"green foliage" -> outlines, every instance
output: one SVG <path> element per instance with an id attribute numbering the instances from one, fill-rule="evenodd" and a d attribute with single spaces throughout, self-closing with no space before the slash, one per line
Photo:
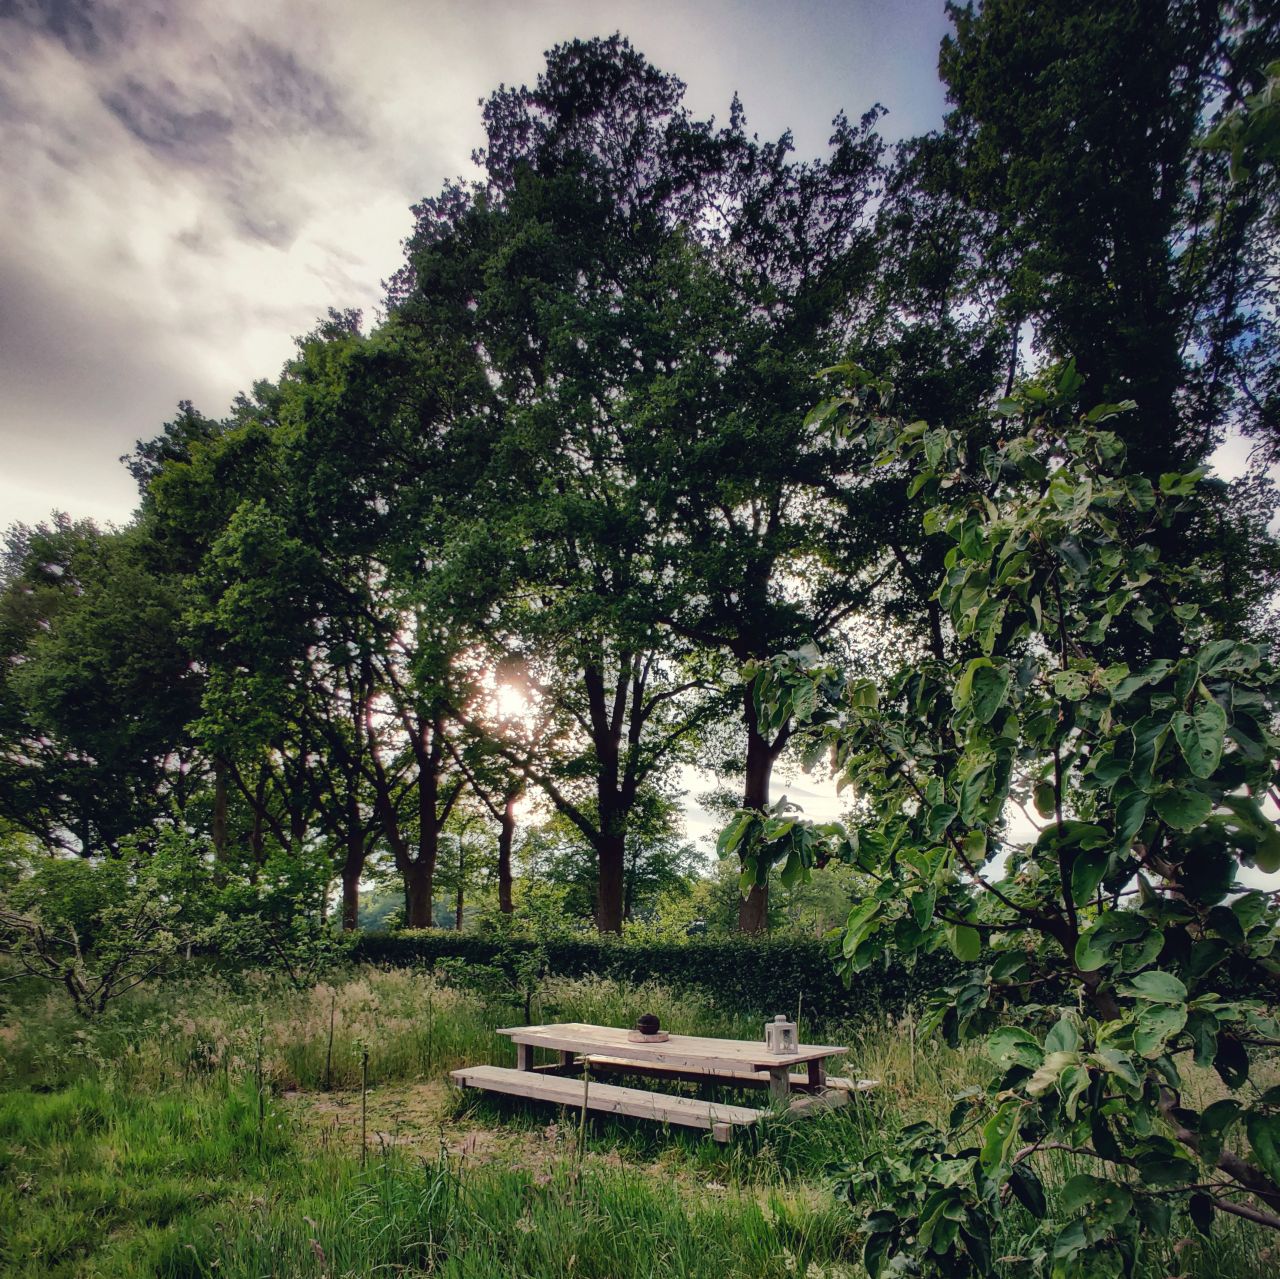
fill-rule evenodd
<path id="1" fill-rule="evenodd" d="M 102 532 L 89 521 L 74 522 L 64 516 L 32 529 L 17 525 L 7 536 L 0 578 L 0 815 L 51 853 L 74 851 L 84 856 L 117 851 L 123 836 L 157 824 L 189 802 L 192 788 L 180 765 L 190 748 L 189 724 L 197 705 L 197 682 L 179 626 L 184 598 L 182 584 L 155 571 L 147 528 Z"/>
<path id="2" fill-rule="evenodd" d="M 227 972 L 280 971 L 296 989 L 308 989 L 346 958 L 350 941 L 339 934 L 326 909 L 331 877 L 330 860 L 322 853 L 311 858 L 276 852 L 249 878 L 230 878 L 210 896 L 209 903 L 217 912 L 217 925 L 210 930 L 209 943 Z"/>
<path id="3" fill-rule="evenodd" d="M 1257 92 L 1247 96 L 1243 104 L 1235 108 L 1202 139 L 1200 145 L 1211 150 L 1224 150 L 1229 153 L 1232 182 L 1246 181 L 1252 168 L 1265 164 L 1276 165 L 1280 160 L 1280 60 L 1265 67 L 1265 83 Z"/>
<path id="4" fill-rule="evenodd" d="M 852 829 L 744 814 L 725 836 L 746 843 L 747 873 L 758 879 L 772 864 L 846 860 L 876 885 L 847 918 L 838 964 L 846 974 L 863 972 L 888 957 L 952 952 L 968 971 L 935 1001 L 929 1020 L 953 1042 L 984 1035 L 1013 1015 L 987 1042 L 999 1072 L 988 1092 L 960 1099 L 947 1131 L 920 1130 L 907 1151 L 855 1182 L 866 1217 L 868 1267 L 875 1276 L 913 1256 L 961 1274 L 986 1272 L 986 1239 L 1010 1193 L 1033 1200 L 1037 1151 L 1058 1146 L 1084 1152 L 1098 1164 L 1040 1227 L 1023 1265 L 1027 1272 L 1113 1274 L 1129 1267 L 1146 1239 L 1163 1236 L 1184 1215 L 1249 1209 L 1247 1195 L 1280 1208 L 1269 1152 L 1278 1096 L 1254 1091 L 1224 1109 L 1198 1110 L 1183 1092 L 1186 1058 L 1214 1067 L 1232 1092 L 1247 1086 L 1251 1045 L 1280 1042 L 1275 1018 L 1277 912 L 1273 894 L 1241 889 L 1238 871 L 1280 869 L 1280 837 L 1261 807 L 1276 774 L 1276 673 L 1265 649 L 1214 633 L 1197 608 L 1182 603 L 1195 572 L 1164 561 L 1155 544 L 1194 492 L 1202 471 L 1162 474 L 1157 484 L 1126 469 L 1126 448 L 1107 423 L 1129 408 L 1121 403 L 1075 412 L 1081 382 L 1071 364 L 1021 388 L 998 408 L 1005 422 L 996 444 L 887 417 L 856 392 L 841 400 L 837 429 L 863 431 L 886 465 L 906 468 L 928 533 L 949 542 L 938 595 L 958 641 L 955 661 L 916 663 L 879 687 L 801 652 L 772 663 L 768 715 L 797 715 L 866 813 Z M 1045 823 L 1035 838 L 1018 838 L 1010 805 L 1029 796 Z M 1115 633 L 1123 622 L 1148 637 L 1138 660 L 1122 660 Z M 1232 963 L 1257 970 L 1262 1000 L 1242 997 L 1230 977 Z"/>
<path id="5" fill-rule="evenodd" d="M 911 966 L 896 964 L 859 973 L 847 983 L 833 979 L 829 944 L 808 938 L 775 939 L 736 937 L 719 940 L 692 938 L 676 942 L 612 940 L 583 936 L 549 936 L 537 946 L 516 936 L 499 940 L 483 934 L 428 933 L 364 934 L 355 941 L 352 953 L 357 961 L 379 964 L 435 966 L 446 960 L 448 973 L 496 965 L 502 954 L 523 949 L 527 954 L 545 953 L 546 972 L 565 978 L 592 974 L 633 985 L 659 981 L 678 989 L 705 994 L 721 1007 L 742 1012 L 794 1011 L 798 1003 L 815 1018 L 855 1018 L 905 1010 L 960 972 L 948 955 L 927 955 Z"/>
<path id="6" fill-rule="evenodd" d="M 12 957 L 16 971 L 49 982 L 66 994 L 77 1013 L 86 1018 L 100 1015 L 111 1001 L 145 982 L 169 972 L 193 947 L 208 944 L 214 932 L 205 894 L 209 884 L 206 872 L 189 857 L 185 841 L 166 833 L 154 849 L 143 850 L 127 840 L 120 857 L 97 862 L 80 859 L 42 859 L 7 891 L 0 905 L 0 952 Z"/>
<path id="7" fill-rule="evenodd" d="M 619 1167 L 617 1126 L 607 1136 L 611 1159 L 596 1150 L 577 1170 L 552 1139 L 541 1143 L 554 1160 L 536 1168 L 461 1160 L 440 1148 L 419 1159 L 394 1149 L 372 1151 L 366 1167 L 351 1149 L 316 1148 L 281 1102 L 268 1102 L 260 1131 L 253 1088 L 190 1087 L 182 1093 L 132 1093 L 93 1084 L 51 1095 L 11 1092 L 0 1101 L 0 1270 L 16 1279 L 109 1279 L 279 1276 L 283 1279 L 413 1272 L 467 1279 L 559 1279 L 567 1273 L 636 1277 L 661 1273 L 704 1279 L 736 1274 L 778 1279 L 840 1263 L 846 1250 L 841 1211 L 829 1200 L 776 1188 L 733 1187 L 693 1198 L 685 1185 L 638 1162 Z"/>
<path id="8" fill-rule="evenodd" d="M 866 1019 L 855 1028 L 811 1023 L 814 1037 L 851 1046 L 850 1068 L 882 1081 L 882 1088 L 828 1114 L 776 1121 L 727 1149 L 698 1134 L 611 1116 L 588 1123 L 581 1161 L 572 1153 L 574 1127 L 535 1103 L 460 1101 L 437 1086 L 444 1072 L 467 1061 L 512 1061 L 510 1040 L 492 1033 L 511 1013 L 421 973 L 365 970 L 307 992 L 265 980 L 245 993 L 211 977 L 139 991 L 88 1025 L 48 1001 L 29 1003 L 5 1026 L 0 1109 L 0 1269 L 17 1276 L 98 1279 L 143 1275 L 358 1274 L 421 1264 L 426 1241 L 437 1274 L 563 1276 L 572 1255 L 574 1270 L 629 1279 L 661 1273 L 791 1276 L 842 1276 L 860 1272 L 847 1209 L 830 1191 L 829 1167 L 837 1161 L 889 1180 L 888 1162 L 912 1162 L 919 1120 L 945 1118 L 952 1094 L 982 1078 L 984 1066 L 974 1046 L 954 1050 L 907 1019 Z M 763 1012 L 730 1016 L 707 997 L 598 978 L 555 978 L 547 993 L 564 1018 L 625 1026 L 647 1010 L 681 1033 L 755 1037 Z M 1217 1222 L 1210 1237 L 1170 1239 L 1133 1272 L 1140 1279 L 1180 1272 L 1243 1279 L 1266 1273 L 1265 1233 L 1249 1223 Z M 1043 1169 L 1044 1204 L 1011 1208 L 992 1238 L 992 1258 L 1015 1257 L 1082 1168 L 1076 1156 L 1056 1151 Z M 370 1049 L 370 1150 L 363 1170 L 359 1156 L 361 1051 Z M 325 1088 L 329 1023 L 335 1012 L 331 1093 Z M 256 1079 L 259 1044 L 266 1087 L 260 1122 Z M 756 1105 L 760 1095 L 733 1092 L 724 1099 Z"/>

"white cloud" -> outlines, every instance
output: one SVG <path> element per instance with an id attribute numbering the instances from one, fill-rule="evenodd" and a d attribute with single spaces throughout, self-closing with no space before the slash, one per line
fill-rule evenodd
<path id="1" fill-rule="evenodd" d="M 292 0 L 268 6 L 249 0 L 191 0 L 180 7 L 157 0 L 21 0 L 0 19 L 0 152 L 6 158 L 0 217 L 0 521 L 42 518 L 52 504 L 101 518 L 128 519 L 135 494 L 117 459 L 138 438 L 153 435 L 183 397 L 215 416 L 257 377 L 274 375 L 301 333 L 330 306 L 374 308 L 411 224 L 409 205 L 469 168 L 469 153 L 483 142 L 478 100 L 501 83 L 532 81 L 556 41 L 622 29 L 658 65 L 685 78 L 694 111 L 724 116 L 733 90 L 741 90 L 752 126 L 769 135 L 793 125 L 802 152 L 821 149 L 830 119 L 842 105 L 857 113 L 878 98 L 901 110 L 887 122 L 899 134 L 929 126 L 942 107 L 933 67 L 945 21 L 935 0 L 899 5 L 628 2 L 560 3 Z"/>

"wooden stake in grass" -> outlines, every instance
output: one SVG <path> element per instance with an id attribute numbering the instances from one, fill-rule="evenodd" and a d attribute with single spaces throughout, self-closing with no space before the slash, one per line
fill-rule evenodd
<path id="1" fill-rule="evenodd" d="M 589 1098 L 590 1067 L 591 1059 L 587 1054 L 582 1057 L 583 1071 L 583 1091 L 578 1133 L 574 1177 L 578 1179 L 585 1150 L 585 1137 Z"/>
<path id="2" fill-rule="evenodd" d="M 330 1022 L 329 1022 L 325 1069 L 324 1074 L 324 1089 L 327 1093 L 331 1088 L 331 1070 L 336 1008 L 336 987 L 332 993 Z"/>
<path id="3" fill-rule="evenodd" d="M 263 1071 L 263 1044 L 265 1033 L 265 1021 L 260 1017 L 255 1038 L 255 1077 L 257 1108 L 257 1131 L 256 1140 L 259 1152 L 261 1149 L 264 1120 Z"/>
<path id="4" fill-rule="evenodd" d="M 362 1168 L 365 1164 L 367 1149 L 367 1086 L 369 1053 L 367 1047 L 362 1050 L 361 1071 L 361 1150 L 360 1155 Z"/>

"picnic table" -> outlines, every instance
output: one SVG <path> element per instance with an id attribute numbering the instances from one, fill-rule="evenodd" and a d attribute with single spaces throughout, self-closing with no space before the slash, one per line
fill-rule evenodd
<path id="1" fill-rule="evenodd" d="M 711 1130 L 716 1140 L 727 1141 L 734 1127 L 753 1124 L 765 1111 L 590 1081 L 593 1075 L 613 1072 L 684 1081 L 719 1083 L 734 1087 L 768 1087 L 772 1101 L 781 1102 L 802 1094 L 790 1107 L 794 1112 L 844 1102 L 851 1091 L 864 1091 L 875 1086 L 875 1081 L 827 1077 L 827 1059 L 848 1053 L 846 1047 L 831 1045 L 799 1045 L 792 1053 L 772 1054 L 759 1042 L 672 1034 L 662 1041 L 635 1041 L 626 1029 L 577 1022 L 498 1029 L 516 1044 L 517 1067 L 473 1066 L 450 1072 L 461 1086 Z M 550 1064 L 535 1065 L 535 1049 L 547 1050 L 556 1056 Z M 569 1069 L 578 1072 L 578 1078 L 564 1076 Z"/>

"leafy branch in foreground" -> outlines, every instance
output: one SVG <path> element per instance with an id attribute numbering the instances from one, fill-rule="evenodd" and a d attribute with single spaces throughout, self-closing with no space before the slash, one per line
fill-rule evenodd
<path id="1" fill-rule="evenodd" d="M 1220 635 L 1186 598 L 1195 570 L 1170 566 L 1155 550 L 1203 481 L 1199 471 L 1152 480 L 1126 472 L 1124 443 L 1106 424 L 1130 405 L 1073 411 L 1080 381 L 1070 365 L 1002 400 L 991 443 L 881 413 L 883 387 L 849 366 L 852 393 L 827 400 L 810 416 L 865 435 L 880 465 L 905 470 L 928 534 L 951 539 L 938 596 L 953 629 L 955 661 L 919 663 L 881 686 L 841 672 L 809 648 L 747 672 L 761 691 L 762 723 L 790 715 L 805 725 L 812 760 L 829 753 L 842 785 L 855 789 L 857 825 L 812 825 L 786 813 L 741 813 L 720 842 L 744 857 L 744 880 L 762 880 L 775 864 L 792 880 L 832 857 L 851 863 L 877 887 L 847 918 L 836 960 L 847 979 L 895 951 L 907 957 L 946 946 L 972 966 L 965 980 L 936 996 L 927 1020 L 953 1043 L 981 1036 L 998 1072 L 987 1092 L 959 1097 L 947 1131 L 918 1123 L 890 1150 L 849 1175 L 850 1195 L 864 1212 L 865 1262 L 873 1277 L 922 1264 L 951 1275 L 991 1274 L 991 1230 L 1014 1199 L 1037 1219 L 1022 1256 L 1002 1259 L 1011 1274 L 1110 1275 L 1130 1272 L 1145 1242 L 1190 1222 L 1204 1233 L 1222 1211 L 1280 1229 L 1280 1090 L 1251 1083 L 1252 1055 L 1280 1044 L 1280 1028 L 1270 1010 L 1278 970 L 1276 894 L 1242 888 L 1239 868 L 1280 871 L 1280 835 L 1261 807 L 1276 777 L 1276 671 L 1263 648 Z M 1188 1060 L 1217 1071 L 1227 1094 L 1200 1110 L 1183 1089 Z M 1041 1181 L 1048 1151 L 1062 1152 L 1080 1170 L 1048 1205 Z"/>

